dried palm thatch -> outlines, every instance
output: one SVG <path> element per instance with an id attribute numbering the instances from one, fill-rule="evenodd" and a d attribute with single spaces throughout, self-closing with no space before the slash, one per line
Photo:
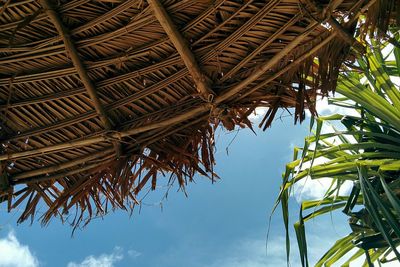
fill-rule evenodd
<path id="1" fill-rule="evenodd" d="M 278 108 L 295 107 L 295 121 L 303 121 L 305 107 L 315 114 L 315 100 L 318 95 L 333 91 L 341 63 L 353 53 L 363 53 L 363 47 L 353 36 L 356 29 L 368 30 L 377 27 L 384 33 L 395 8 L 394 1 L 336 0 L 329 1 L 297 0 L 146 0 L 3 0 L 0 6 L 0 100 L 1 175 L 0 181 L 2 200 L 7 202 L 9 210 L 26 205 L 18 222 L 34 217 L 39 202 L 44 204 L 46 211 L 41 218 L 45 224 L 54 216 L 65 219 L 70 209 L 76 208 L 76 216 L 71 222 L 76 225 L 83 221 L 88 222 L 93 216 L 105 214 L 109 208 L 131 209 L 138 204 L 137 195 L 147 184 L 154 190 L 161 176 L 170 175 L 170 183 L 176 180 L 182 188 L 196 172 L 214 179 L 213 164 L 214 130 L 220 123 L 230 131 L 236 126 L 251 127 L 248 115 L 258 106 L 270 108 L 261 124 L 264 129 L 270 125 Z M 359 16 L 367 18 L 360 22 Z"/>

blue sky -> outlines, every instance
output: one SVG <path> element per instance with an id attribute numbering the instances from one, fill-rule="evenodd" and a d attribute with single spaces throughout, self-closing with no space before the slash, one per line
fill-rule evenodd
<path id="1" fill-rule="evenodd" d="M 48 227 L 41 227 L 40 223 L 16 225 L 17 214 L 6 214 L 4 205 L 1 206 L 2 214 L 0 221 L 0 267 L 42 266 L 91 267 L 133 266 L 198 267 L 234 267 L 285 266 L 284 230 L 280 218 L 281 214 L 279 207 L 272 221 L 268 256 L 265 249 L 268 218 L 279 190 L 281 175 L 285 165 L 291 158 L 293 146 L 302 144 L 304 138 L 308 132 L 308 122 L 294 126 L 292 117 L 284 117 L 276 120 L 272 127 L 265 132 L 257 131 L 257 135 L 246 129 L 239 132 L 235 138 L 235 133 L 220 132 L 217 140 L 216 171 L 222 179 L 213 184 L 206 178 L 197 177 L 195 183 L 190 183 L 187 188 L 188 197 L 174 188 L 170 190 L 167 200 L 163 201 L 161 210 L 159 202 L 165 192 L 163 188 L 151 193 L 139 214 L 137 209 L 132 217 L 121 211 L 109 214 L 102 219 L 93 220 L 86 228 L 79 230 L 71 238 L 72 228 L 54 219 Z M 311 261 L 315 261 L 340 235 L 348 231 L 344 224 L 342 229 L 332 229 L 332 220 L 345 219 L 338 213 L 334 219 L 327 217 L 308 223 Z M 294 200 L 291 209 L 293 222 L 298 218 L 298 206 Z M 298 252 L 293 248 L 292 266 L 299 266 L 296 256 Z M 313 193 L 318 187 L 313 186 L 304 191 L 305 195 Z"/>

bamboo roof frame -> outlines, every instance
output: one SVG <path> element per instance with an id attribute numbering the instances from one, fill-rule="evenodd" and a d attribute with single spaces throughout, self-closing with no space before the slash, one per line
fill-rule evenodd
<path id="1" fill-rule="evenodd" d="M 0 200 L 6 201 L 9 210 L 25 204 L 19 222 L 35 217 L 39 203 L 48 209 L 41 217 L 43 224 L 55 216 L 76 225 L 83 221 L 88 222 L 93 216 L 107 214 L 108 207 L 130 209 L 141 203 L 138 195 L 149 183 L 149 189 L 155 189 L 159 180 L 169 172 L 171 176 L 168 184 L 176 180 L 181 188 L 197 173 L 215 180 L 213 150 L 215 129 L 219 124 L 231 131 L 236 127 L 253 127 L 248 117 L 257 106 L 270 108 L 260 125 L 265 129 L 270 126 L 278 108 L 295 108 L 295 122 L 304 120 L 304 109 L 308 109 L 315 115 L 315 100 L 318 95 L 325 95 L 334 90 L 340 65 L 357 53 L 364 53 L 364 47 L 354 36 L 355 24 L 360 30 L 359 37 L 376 29 L 381 36 L 393 19 L 396 9 L 392 0 L 335 0 L 329 1 L 301 0 L 170 0 L 60 0 L 6 0 L 0 7 Z M 68 211 L 76 207 L 77 217 L 70 218 Z M 361 15 L 366 15 L 366 21 L 358 21 Z"/>

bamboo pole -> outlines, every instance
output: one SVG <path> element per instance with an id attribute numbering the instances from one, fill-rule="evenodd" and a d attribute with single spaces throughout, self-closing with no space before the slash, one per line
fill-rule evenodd
<path id="1" fill-rule="evenodd" d="M 77 165 L 82 164 L 95 159 L 98 159 L 106 155 L 111 153 L 115 149 L 106 149 L 106 150 L 95 153 L 88 156 L 87 155 L 67 162 L 54 165 L 30 171 L 19 173 L 13 176 L 12 177 L 13 181 L 18 180 L 30 177 L 59 171 L 60 170 L 72 167 Z"/>
<path id="2" fill-rule="evenodd" d="M 64 177 L 77 174 L 98 167 L 107 162 L 112 160 L 114 159 L 105 159 L 105 160 L 98 163 L 91 164 L 80 168 L 54 175 L 50 176 L 47 176 L 33 177 L 21 180 L 15 181 L 14 184 L 30 184 L 35 183 L 52 180 L 56 180 Z"/>
<path id="3" fill-rule="evenodd" d="M 90 97 L 100 118 L 106 128 L 111 129 L 111 125 L 99 100 L 96 90 L 87 73 L 80 58 L 73 42 L 69 34 L 68 30 L 62 22 L 58 15 L 48 0 L 40 0 L 40 3 L 45 10 L 46 13 L 50 18 L 56 28 L 58 32 L 62 37 L 66 50 L 69 55 L 76 70 Z"/>
<path id="4" fill-rule="evenodd" d="M 77 140 L 63 143 L 51 146 L 48 146 L 41 148 L 30 150 L 8 154 L 4 154 L 0 155 L 0 160 L 14 159 L 32 156 L 49 152 L 52 152 L 60 150 L 72 148 L 82 146 L 89 145 L 106 141 L 109 139 L 104 136 L 95 136 L 97 137 L 93 137 L 81 140 Z"/>
<path id="5" fill-rule="evenodd" d="M 35 128 L 21 133 L 18 135 L 11 136 L 11 137 L 3 140 L 3 142 L 7 142 L 15 140 L 29 137 L 45 133 L 49 131 L 52 131 L 60 129 L 67 126 L 82 122 L 83 121 L 97 117 L 97 114 L 93 111 L 88 111 L 90 112 L 83 113 L 75 117 L 69 118 L 53 124 L 42 127 Z"/>
<path id="6" fill-rule="evenodd" d="M 222 83 L 223 82 L 230 78 L 228 77 L 233 77 L 243 66 L 249 62 L 257 55 L 263 50 L 273 43 L 276 39 L 290 27 L 302 18 L 301 14 L 299 13 L 292 17 L 291 19 L 287 21 L 285 25 L 275 32 L 268 38 L 259 46 L 250 53 L 241 61 L 235 66 L 231 69 L 220 79 Z"/>
<path id="7" fill-rule="evenodd" d="M 364 54 L 366 51 L 365 47 L 357 40 L 344 29 L 337 20 L 332 17 L 330 13 L 327 14 L 327 10 L 323 10 L 316 5 L 314 1 L 315 0 L 305 0 L 311 7 L 313 9 L 322 17 L 321 19 L 326 21 L 338 35 L 339 37 L 351 46 L 357 51 L 361 54 Z M 332 8 L 340 4 L 341 0 L 335 2 L 338 2 L 333 4 Z M 325 17 L 328 16 L 330 17 Z"/>
<path id="8" fill-rule="evenodd" d="M 244 80 L 220 96 L 216 98 L 215 103 L 218 104 L 223 102 L 227 100 L 255 81 L 259 78 L 266 72 L 269 70 L 298 45 L 302 42 L 315 27 L 319 25 L 317 22 L 311 22 L 302 34 L 298 36 L 290 43 L 281 50 L 270 59 L 265 62 L 262 62 L 249 77 Z"/>
<path id="9" fill-rule="evenodd" d="M 329 23 L 340 38 L 346 42 L 351 46 L 357 51 L 361 54 L 365 54 L 366 53 L 366 49 L 364 45 L 362 44 L 351 35 L 341 26 L 337 20 L 331 17 L 327 20 L 327 23 Z"/>
<path id="10" fill-rule="evenodd" d="M 56 28 L 58 32 L 62 37 L 65 47 L 80 78 L 92 101 L 96 111 L 106 130 L 111 130 L 112 126 L 110 121 L 105 112 L 103 106 L 102 106 L 95 88 L 87 73 L 85 68 L 81 60 L 74 44 L 71 38 L 68 30 L 63 23 L 54 9 L 52 5 L 49 0 L 39 0 L 40 3 Z M 118 143 L 114 143 L 114 147 L 118 157 L 120 154 L 121 149 Z"/>
<path id="11" fill-rule="evenodd" d="M 154 12 L 154 14 L 157 19 L 174 45 L 185 64 L 196 85 L 196 89 L 201 93 L 206 100 L 210 100 L 210 95 L 214 96 L 215 94 L 209 86 L 207 81 L 207 77 L 203 74 L 194 56 L 187 43 L 187 42 L 178 30 L 167 12 L 160 2 L 157 0 L 148 0 L 148 2 Z"/>
<path id="12" fill-rule="evenodd" d="M 112 132 L 105 135 L 92 137 L 84 139 L 67 142 L 50 146 L 42 147 L 42 148 L 8 154 L 4 154 L 0 155 L 0 160 L 15 159 L 37 155 L 39 154 L 53 152 L 66 149 L 70 149 L 76 147 L 85 146 L 97 143 L 104 142 L 109 142 L 113 140 L 119 140 L 124 137 L 144 132 L 158 128 L 170 126 L 179 123 L 199 114 L 200 113 L 207 111 L 211 108 L 211 104 L 207 103 L 196 107 L 186 113 L 181 114 L 172 118 L 151 124 L 131 129 L 121 132 Z"/>
<path id="13" fill-rule="evenodd" d="M 264 86 L 265 86 L 280 76 L 284 74 L 292 68 L 298 64 L 302 62 L 307 58 L 315 53 L 320 49 L 323 47 L 333 39 L 337 34 L 337 32 L 332 32 L 331 34 L 320 43 L 302 55 L 291 63 L 274 74 L 273 75 L 244 93 L 241 95 L 240 99 L 244 99 L 243 98 L 260 89 Z"/>

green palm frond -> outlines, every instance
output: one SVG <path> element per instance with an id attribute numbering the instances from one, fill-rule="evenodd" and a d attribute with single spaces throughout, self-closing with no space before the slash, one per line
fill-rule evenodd
<path id="1" fill-rule="evenodd" d="M 348 260 L 341 266 L 347 266 L 361 256 L 365 256 L 364 266 L 370 266 L 377 261 L 382 263 L 394 260 L 400 261 L 400 108 L 400 87 L 394 83 L 395 77 L 400 77 L 400 48 L 377 44 L 371 41 L 366 55 L 359 58 L 354 64 L 354 68 L 348 68 L 340 75 L 336 90 L 342 97 L 330 99 L 331 104 L 357 111 L 358 115 L 352 116 L 340 114 L 334 114 L 312 120 L 314 133 L 305 139 L 305 143 L 302 149 L 296 148 L 293 161 L 287 164 L 279 197 L 277 201 L 282 206 L 287 238 L 287 251 L 290 251 L 288 226 L 290 193 L 295 184 L 306 179 L 331 179 L 331 185 L 323 198 L 302 203 L 300 210 L 300 220 L 294 224 L 302 265 L 308 267 L 307 244 L 305 230 L 305 222 L 326 213 L 341 209 L 349 218 L 350 234 L 340 239 L 321 258 L 315 266 L 330 266 L 339 261 Z M 340 189 L 345 181 L 350 181 L 353 185 L 351 192 L 344 194 Z M 322 128 L 327 125 L 333 125 L 331 132 L 323 132 Z M 388 259 L 388 254 L 394 254 L 396 258 Z M 392 52 L 384 54 L 390 48 Z"/>

